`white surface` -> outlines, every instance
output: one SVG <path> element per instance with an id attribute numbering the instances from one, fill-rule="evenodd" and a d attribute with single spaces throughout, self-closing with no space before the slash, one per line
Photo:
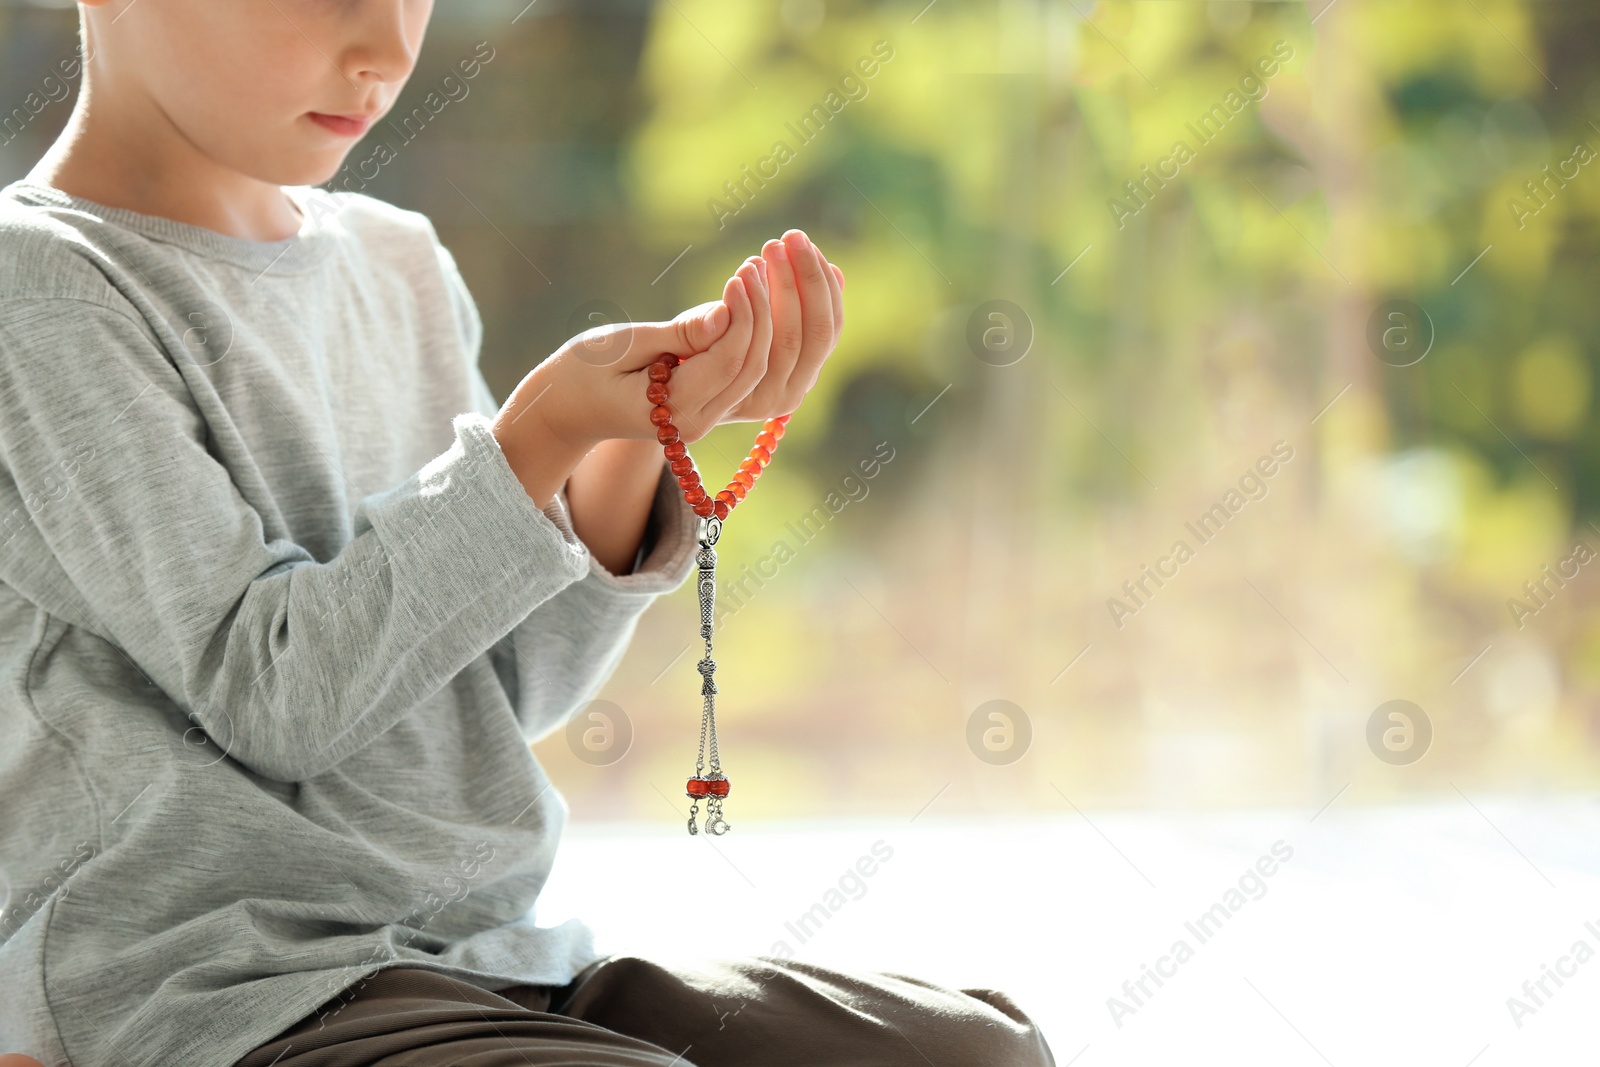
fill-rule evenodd
<path id="1" fill-rule="evenodd" d="M 537 917 L 542 925 L 579 915 L 597 930 L 603 950 L 653 953 L 769 954 L 784 941 L 798 958 L 842 967 L 900 971 L 953 985 L 1004 988 L 1041 1024 L 1061 1066 L 1193 1064 L 1474 1066 L 1576 1062 L 1591 1049 L 1600 978 L 1600 804 L 1593 800 L 1444 802 L 1428 806 L 1360 808 L 1344 798 L 1325 810 L 1186 815 L 1100 813 L 1008 821 L 878 820 L 800 826 L 739 821 L 723 839 L 689 838 L 682 823 L 571 826 Z M 1203 944 L 1186 928 L 1281 839 L 1294 855 Z M 878 839 L 894 853 L 808 940 L 786 927 L 820 900 Z M 1195 953 L 1118 1027 L 1106 1003 L 1182 937 Z M 1596 953 L 1517 1026 L 1506 1003 L 1581 940 Z"/>

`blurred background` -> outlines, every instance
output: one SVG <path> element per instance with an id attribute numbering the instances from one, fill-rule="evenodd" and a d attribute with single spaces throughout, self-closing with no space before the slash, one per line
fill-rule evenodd
<path id="1" fill-rule="evenodd" d="M 1594 252 L 1600 235 L 1600 9 L 1553 0 L 1235 2 L 668 0 L 441 3 L 407 93 L 332 183 L 427 213 L 458 260 L 485 319 L 484 369 L 498 397 L 570 335 L 602 318 L 662 319 L 706 298 L 766 238 L 803 227 L 849 275 L 845 339 L 721 546 L 718 648 L 722 741 L 745 817 L 1008 812 L 1321 804 L 1347 785 L 1354 800 L 1589 791 L 1600 781 L 1600 566 L 1600 425 L 1590 416 L 1600 331 Z M 693 760 L 698 713 L 693 582 L 652 608 L 602 701 L 536 749 L 581 819 L 668 819 Z M 24 175 L 71 109 L 75 10 L 10 2 L 0 17 L 0 182 Z M 742 455 L 752 426 L 731 426 L 695 449 L 710 481 Z M 1368 737 L 1375 710 L 1407 700 L 1398 735 Z"/>

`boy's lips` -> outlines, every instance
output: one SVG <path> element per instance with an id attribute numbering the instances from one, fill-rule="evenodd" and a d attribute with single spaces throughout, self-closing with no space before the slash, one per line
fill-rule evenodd
<path id="1" fill-rule="evenodd" d="M 365 132 L 376 115 L 370 114 L 352 114 L 340 115 L 312 112 L 307 114 L 311 120 L 329 131 L 342 136 L 359 136 Z"/>

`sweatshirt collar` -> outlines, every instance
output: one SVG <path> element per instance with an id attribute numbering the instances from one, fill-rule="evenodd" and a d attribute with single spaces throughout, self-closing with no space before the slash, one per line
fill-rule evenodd
<path id="1" fill-rule="evenodd" d="M 341 227 L 338 215 L 343 205 L 339 194 L 330 194 L 304 186 L 281 187 L 303 214 L 299 233 L 281 241 L 265 242 L 236 237 L 160 216 L 148 215 L 87 200 L 35 181 L 21 179 L 0 190 L 0 194 L 24 204 L 61 209 L 89 216 L 96 221 L 140 234 L 149 239 L 177 246 L 202 256 L 227 262 L 258 273 L 287 274 L 301 271 L 319 262 L 331 246 L 331 236 Z"/>

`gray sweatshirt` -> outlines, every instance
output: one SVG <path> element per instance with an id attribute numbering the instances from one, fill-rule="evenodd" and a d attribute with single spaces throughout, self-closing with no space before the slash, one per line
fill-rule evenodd
<path id="1" fill-rule="evenodd" d="M 632 574 L 611 575 L 574 535 L 563 493 L 541 510 L 523 490 L 489 430 L 497 405 L 477 367 L 481 322 L 452 260 L 425 217 L 358 195 L 289 190 L 307 216 L 296 238 L 263 244 L 91 203 L 22 181 L 0 191 L 0 903 L 0 1048 L 79 1067 L 223 1067 L 388 964 L 422 965 L 494 991 L 515 983 L 564 983 L 596 956 L 586 925 L 536 926 L 532 909 L 550 870 L 568 808 L 527 747 L 592 698 L 619 661 L 643 609 L 691 571 L 697 522 L 664 464 L 641 557 Z"/>

